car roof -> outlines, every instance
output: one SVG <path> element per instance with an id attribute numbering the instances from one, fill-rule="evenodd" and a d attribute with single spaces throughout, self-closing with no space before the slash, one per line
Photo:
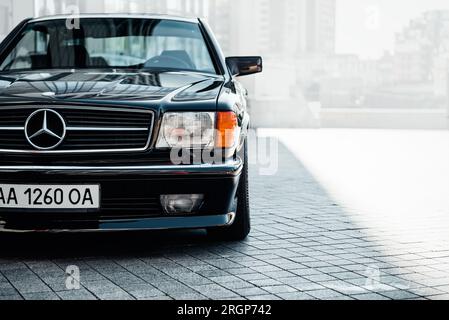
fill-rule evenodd
<path id="1" fill-rule="evenodd" d="M 56 15 L 40 17 L 32 19 L 30 22 L 35 22 L 55 20 L 68 19 L 76 17 L 83 18 L 95 18 L 99 19 L 104 18 L 119 18 L 142 19 L 154 19 L 169 20 L 186 22 L 197 23 L 199 22 L 198 18 L 194 18 L 177 16 L 173 15 L 157 14 L 74 14 L 76 15 L 70 14 L 66 14 L 62 15 Z"/>

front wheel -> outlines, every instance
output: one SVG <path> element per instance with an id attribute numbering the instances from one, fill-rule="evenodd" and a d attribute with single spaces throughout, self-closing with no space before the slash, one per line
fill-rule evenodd
<path id="1" fill-rule="evenodd" d="M 214 228 L 208 229 L 208 235 L 218 240 L 235 241 L 244 240 L 250 232 L 250 215 L 249 192 L 248 153 L 247 146 L 247 142 L 245 142 L 244 151 L 244 163 L 236 196 L 237 198 L 237 206 L 236 215 L 233 224 L 226 227 Z"/>

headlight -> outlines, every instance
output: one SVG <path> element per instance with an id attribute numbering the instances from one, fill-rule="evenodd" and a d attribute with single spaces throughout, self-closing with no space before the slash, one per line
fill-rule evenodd
<path id="1" fill-rule="evenodd" d="M 169 112 L 164 115 L 157 143 L 157 148 L 205 148 L 214 146 L 215 120 L 215 112 Z"/>

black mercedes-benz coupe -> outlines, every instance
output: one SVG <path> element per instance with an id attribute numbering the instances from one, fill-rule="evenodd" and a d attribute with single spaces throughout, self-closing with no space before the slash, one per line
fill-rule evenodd
<path id="1" fill-rule="evenodd" d="M 0 45 L 0 231 L 8 232 L 115 231 L 195 228 L 206 229 L 211 236 L 226 240 L 244 239 L 250 231 L 250 220 L 248 186 L 247 139 L 249 123 L 245 90 L 235 77 L 262 72 L 262 57 L 224 57 L 208 25 L 202 20 L 153 15 L 82 15 L 78 17 L 57 16 L 24 20 Z"/>

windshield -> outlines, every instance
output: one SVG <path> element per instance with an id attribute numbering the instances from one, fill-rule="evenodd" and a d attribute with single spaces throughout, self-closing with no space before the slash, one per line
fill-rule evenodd
<path id="1" fill-rule="evenodd" d="M 65 20 L 54 20 L 38 22 L 29 24 L 13 44 L 0 59 L 0 71 L 23 71 L 44 69 L 79 68 L 117 68 L 174 71 L 178 70 L 211 73 L 216 73 L 208 48 L 198 24 L 194 23 L 167 20 L 116 18 L 95 19 L 91 18 L 80 19 L 79 26 L 67 24 Z"/>

